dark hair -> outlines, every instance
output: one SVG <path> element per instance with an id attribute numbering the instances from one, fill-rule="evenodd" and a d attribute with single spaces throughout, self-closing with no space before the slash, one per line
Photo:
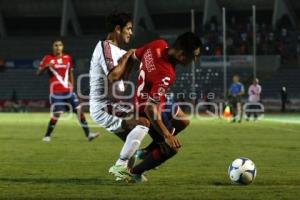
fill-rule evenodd
<path id="1" fill-rule="evenodd" d="M 132 21 L 132 18 L 130 14 L 126 13 L 116 12 L 114 12 L 112 13 L 106 17 L 106 28 L 108 32 L 113 32 L 113 31 L 118 24 L 122 30 L 127 24 L 127 23 Z"/>
<path id="2" fill-rule="evenodd" d="M 178 50 L 182 50 L 186 56 L 194 56 L 194 50 L 201 47 L 202 45 L 201 41 L 197 35 L 191 32 L 186 32 L 178 36 L 174 44 L 173 43 L 173 48 Z"/>
<path id="3" fill-rule="evenodd" d="M 62 42 L 63 44 L 63 40 L 60 38 L 56 38 L 52 40 L 52 44 L 54 44 L 56 42 Z"/>

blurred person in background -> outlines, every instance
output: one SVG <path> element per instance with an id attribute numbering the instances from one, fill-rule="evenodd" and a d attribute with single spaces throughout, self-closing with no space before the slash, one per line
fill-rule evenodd
<path id="1" fill-rule="evenodd" d="M 233 123 L 237 121 L 240 122 L 242 121 L 242 105 L 241 99 L 245 92 L 244 89 L 244 85 L 240 82 L 240 78 L 239 75 L 234 75 L 233 78 L 233 82 L 230 87 L 229 90 L 229 102 L 231 107 L 232 113 L 232 117 L 233 117 L 231 122 L 233 122 Z"/>
<path id="2" fill-rule="evenodd" d="M 262 88 L 260 84 L 259 86 L 259 81 L 257 78 L 253 80 L 253 83 L 249 86 L 248 91 L 248 102 L 250 103 L 254 103 L 249 106 L 249 110 L 250 109 L 254 111 L 247 112 L 247 119 L 245 120 L 249 121 L 252 114 L 254 116 L 254 120 L 257 120 L 258 114 L 255 110 L 256 109 L 258 109 L 258 105 L 255 105 L 255 104 L 260 102 L 260 95 L 262 91 Z"/>
<path id="3" fill-rule="evenodd" d="M 288 96 L 286 87 L 284 85 L 281 89 L 281 112 L 285 112 L 286 110 L 286 105 L 288 100 Z"/>

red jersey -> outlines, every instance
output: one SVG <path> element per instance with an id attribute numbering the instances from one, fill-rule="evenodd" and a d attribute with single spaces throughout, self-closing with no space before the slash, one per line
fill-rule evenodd
<path id="1" fill-rule="evenodd" d="M 140 70 L 138 78 L 134 101 L 135 101 L 135 108 L 140 110 L 139 112 L 143 113 L 145 104 L 148 99 L 157 104 L 161 104 L 165 102 L 165 93 L 175 80 L 175 71 L 174 67 L 168 60 L 166 56 L 168 45 L 165 40 L 156 40 L 147 44 L 141 48 L 135 50 L 135 56 L 141 61 Z"/>
<path id="2" fill-rule="evenodd" d="M 72 92 L 73 88 L 71 82 L 71 71 L 73 67 L 72 60 L 72 58 L 68 55 L 65 54 L 60 57 L 51 55 L 46 55 L 42 60 L 39 66 L 39 68 L 44 68 L 47 64 L 51 63 L 52 65 L 49 69 L 49 76 L 50 74 L 49 81 L 49 89 L 51 94 Z"/>

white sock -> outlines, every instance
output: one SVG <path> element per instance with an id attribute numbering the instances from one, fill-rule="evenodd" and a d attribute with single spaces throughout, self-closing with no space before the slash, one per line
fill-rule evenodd
<path id="1" fill-rule="evenodd" d="M 141 125 L 138 125 L 134 127 L 128 135 L 122 149 L 120 153 L 120 158 L 117 160 L 116 165 L 122 165 L 127 166 L 128 160 L 129 159 L 131 158 L 138 149 L 140 146 L 141 142 L 148 132 L 149 130 L 149 128 Z"/>

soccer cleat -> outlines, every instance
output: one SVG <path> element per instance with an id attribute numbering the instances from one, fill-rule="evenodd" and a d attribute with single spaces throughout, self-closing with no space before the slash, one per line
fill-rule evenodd
<path id="1" fill-rule="evenodd" d="M 135 155 L 131 157 L 128 162 L 128 168 L 131 169 L 133 168 L 144 160 L 147 154 L 147 151 L 140 149 L 141 150 L 137 150 L 135 154 L 133 154 Z M 158 166 L 152 169 L 153 170 L 158 170 L 159 168 Z"/>
<path id="2" fill-rule="evenodd" d="M 142 174 L 131 174 L 131 179 L 128 180 L 129 183 L 139 183 L 146 182 L 149 180 Z"/>
<path id="3" fill-rule="evenodd" d="M 131 175 L 128 170 L 126 166 L 120 165 L 112 165 L 114 166 L 110 167 L 109 172 L 111 174 L 115 176 L 115 177 L 125 181 L 131 179 Z"/>
<path id="4" fill-rule="evenodd" d="M 118 182 L 124 181 L 121 179 L 123 178 L 116 177 L 115 181 L 116 180 Z"/>
<path id="5" fill-rule="evenodd" d="M 50 142 L 51 141 L 51 137 L 47 136 L 46 136 L 41 140 L 45 142 Z"/>
<path id="6" fill-rule="evenodd" d="M 124 177 L 116 177 L 116 181 L 119 182 L 124 181 L 128 183 L 138 183 L 147 182 L 148 180 L 146 176 L 142 174 L 132 174 L 129 172 L 125 175 L 122 176 Z"/>
<path id="7" fill-rule="evenodd" d="M 90 142 L 98 137 L 100 135 L 97 131 L 97 133 L 89 133 L 88 140 Z"/>
<path id="8" fill-rule="evenodd" d="M 144 175 L 140 174 L 131 174 L 125 166 L 121 165 L 114 165 L 109 169 L 109 173 L 114 175 L 116 177 L 116 181 L 124 181 L 130 183 L 139 183 L 148 181 L 148 180 Z"/>

